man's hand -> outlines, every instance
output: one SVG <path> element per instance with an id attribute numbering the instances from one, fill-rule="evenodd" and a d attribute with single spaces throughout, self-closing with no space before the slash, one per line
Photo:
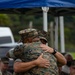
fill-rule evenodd
<path id="1" fill-rule="evenodd" d="M 57 60 L 62 66 L 66 64 L 66 60 L 64 56 L 59 52 L 58 52 L 53 56 L 55 56 Z M 41 44 L 40 46 L 42 49 L 43 50 L 46 52 L 48 52 L 52 54 L 54 52 L 53 48 L 50 47 L 44 44 Z"/>
<path id="2" fill-rule="evenodd" d="M 43 50 L 46 52 L 53 53 L 53 48 L 50 47 L 44 44 L 41 44 L 40 46 L 42 49 Z"/>
<path id="3" fill-rule="evenodd" d="M 36 60 L 36 65 L 39 67 L 48 68 L 50 65 L 50 63 L 47 59 L 43 58 L 43 52 Z"/>

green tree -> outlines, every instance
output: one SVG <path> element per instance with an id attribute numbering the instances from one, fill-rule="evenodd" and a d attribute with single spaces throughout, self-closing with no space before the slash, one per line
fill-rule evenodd
<path id="1" fill-rule="evenodd" d="M 8 26 L 12 25 L 11 21 L 7 14 L 0 14 L 0 26 Z"/>

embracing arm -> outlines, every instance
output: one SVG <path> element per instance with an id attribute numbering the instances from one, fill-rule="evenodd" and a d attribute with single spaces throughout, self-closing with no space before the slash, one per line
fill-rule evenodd
<path id="1" fill-rule="evenodd" d="M 61 53 L 57 51 L 54 55 L 55 56 L 57 60 L 62 66 L 66 64 L 67 62 L 65 58 Z M 52 54 L 54 51 L 54 49 L 44 44 L 41 44 L 40 46 L 43 50 Z"/>
<path id="2" fill-rule="evenodd" d="M 14 71 L 17 72 L 24 72 L 36 66 L 46 68 L 48 68 L 50 64 L 48 60 L 41 57 L 44 55 L 42 53 L 36 60 L 28 62 L 15 62 L 14 65 Z"/>
<path id="3" fill-rule="evenodd" d="M 31 68 L 36 66 L 35 61 L 30 61 L 32 62 L 15 62 L 14 65 L 14 71 L 17 72 L 23 72 L 28 70 L 31 69 Z"/>
<path id="4" fill-rule="evenodd" d="M 67 62 L 65 58 L 60 52 L 56 52 L 56 54 L 54 55 L 57 59 L 57 60 L 61 65 L 62 66 L 66 64 Z"/>

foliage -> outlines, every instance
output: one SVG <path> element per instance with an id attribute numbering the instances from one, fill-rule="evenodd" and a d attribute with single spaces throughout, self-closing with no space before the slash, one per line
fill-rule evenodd
<path id="1" fill-rule="evenodd" d="M 43 19 L 42 15 L 31 15 L 17 14 L 0 14 L 0 26 L 9 26 L 11 29 L 14 35 L 15 39 L 15 41 L 17 41 L 21 38 L 20 37 L 18 33 L 18 31 L 20 31 L 22 29 L 28 28 L 30 23 L 30 21 L 32 21 L 33 27 L 38 29 L 41 30 L 43 29 Z M 74 52 L 75 48 L 75 16 L 64 16 L 64 25 L 65 23 L 64 27 L 65 39 L 65 45 L 66 51 L 69 51 L 70 50 L 71 52 L 72 48 Z M 54 17 L 50 16 L 52 17 L 48 16 L 49 17 L 48 26 L 49 29 L 49 23 L 52 21 L 54 21 Z M 59 37 L 58 35 L 59 41 L 59 50 L 60 48 L 60 30 L 58 30 Z M 49 40 L 51 40 L 50 38 Z"/>
<path id="2" fill-rule="evenodd" d="M 9 18 L 7 14 L 0 14 L 0 26 L 5 26 L 3 25 L 7 26 L 12 25 L 11 21 L 10 20 L 10 16 Z"/>

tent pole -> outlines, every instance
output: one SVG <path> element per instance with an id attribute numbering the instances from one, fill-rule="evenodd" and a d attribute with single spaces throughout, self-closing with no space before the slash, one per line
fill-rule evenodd
<path id="1" fill-rule="evenodd" d="M 55 17 L 55 49 L 59 50 L 58 49 L 58 17 Z"/>
<path id="2" fill-rule="evenodd" d="M 53 22 L 50 22 L 50 38 L 51 40 L 50 41 L 51 47 L 54 47 L 54 40 L 53 29 Z"/>
<path id="3" fill-rule="evenodd" d="M 43 13 L 43 29 L 44 31 L 48 31 L 48 25 L 47 22 L 48 24 L 47 20 L 48 22 L 47 17 L 47 13 L 49 9 L 49 7 L 42 7 Z"/>
<path id="4" fill-rule="evenodd" d="M 64 17 L 62 16 L 60 16 L 60 36 L 61 48 L 61 52 L 64 53 L 65 52 L 65 48 L 64 37 L 64 19 L 63 21 Z"/>

